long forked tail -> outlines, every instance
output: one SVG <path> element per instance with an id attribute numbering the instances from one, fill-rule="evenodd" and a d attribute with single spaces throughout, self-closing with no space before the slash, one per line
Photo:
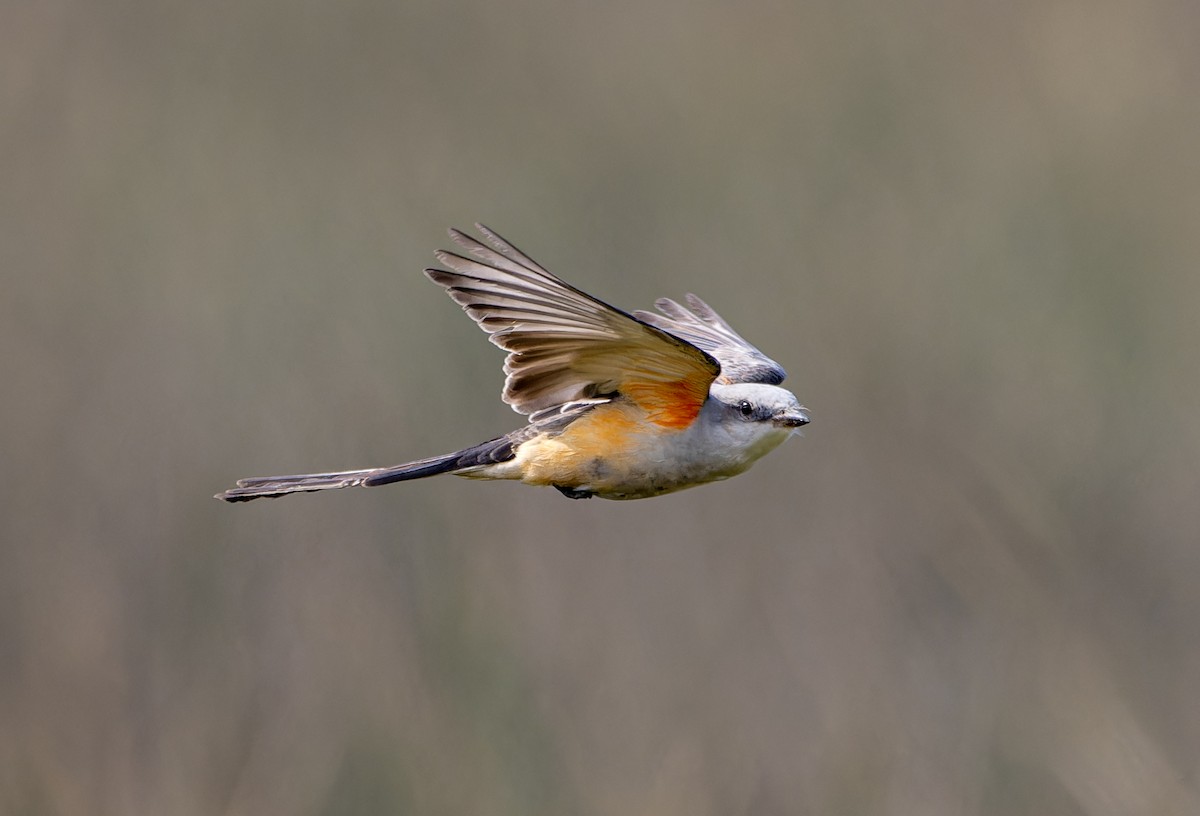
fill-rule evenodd
<path id="1" fill-rule="evenodd" d="M 214 496 L 229 502 L 239 502 L 262 498 L 273 498 L 294 493 L 313 492 L 356 486 L 372 487 L 470 469 L 509 460 L 515 456 L 514 445 L 508 437 L 501 437 L 464 450 L 389 467 L 349 471 L 239 479 L 236 487 Z"/>

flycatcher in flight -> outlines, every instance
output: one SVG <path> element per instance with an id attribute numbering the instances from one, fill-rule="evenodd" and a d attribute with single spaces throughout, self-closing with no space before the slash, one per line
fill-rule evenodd
<path id="1" fill-rule="evenodd" d="M 694 295 L 686 296 L 687 308 L 668 298 L 655 302 L 660 313 L 621 311 L 560 280 L 491 230 L 476 224 L 487 244 L 455 229 L 449 235 L 465 254 L 439 250 L 435 256 L 447 269 L 425 269 L 426 276 L 442 287 L 507 355 L 503 400 L 529 420 L 523 428 L 463 450 L 395 466 L 339 472 L 243 479 L 216 497 L 231 502 L 356 486 L 371 487 L 446 473 L 476 479 L 505 479 L 552 486 L 570 498 L 638 499 L 655 496 L 738 475 L 810 421 L 805 409 L 791 392 L 779 386 L 786 372 L 736 333 L 716 312 Z"/>

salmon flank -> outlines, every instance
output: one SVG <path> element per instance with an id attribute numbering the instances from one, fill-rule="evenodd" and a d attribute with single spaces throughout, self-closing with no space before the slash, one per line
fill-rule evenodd
<path id="1" fill-rule="evenodd" d="M 646 413 L 650 421 L 665 428 L 681 430 L 689 426 L 695 419 L 708 395 L 709 382 L 699 377 L 665 382 L 631 382 L 624 386 L 626 392 Z"/>
<path id="2" fill-rule="evenodd" d="M 527 484 L 600 487 L 605 484 L 623 479 L 631 464 L 630 460 L 644 438 L 676 433 L 672 431 L 648 430 L 657 426 L 644 424 L 645 412 L 630 402 L 613 402 L 596 408 L 567 427 L 559 436 L 535 438 L 519 447 L 516 461 L 522 473 L 521 480 Z"/>

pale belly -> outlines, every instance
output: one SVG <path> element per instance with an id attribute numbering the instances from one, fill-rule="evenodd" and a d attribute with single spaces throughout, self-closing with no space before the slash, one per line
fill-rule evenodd
<path id="1" fill-rule="evenodd" d="M 603 498 L 621 500 L 653 497 L 734 476 L 748 468 L 751 462 L 730 462 L 721 457 L 713 460 L 657 440 L 647 441 L 632 451 L 581 451 L 556 445 L 550 440 L 530 450 L 520 479 L 529 484 L 546 485 Z"/>
<path id="2" fill-rule="evenodd" d="M 787 432 L 759 440 L 752 445 L 742 445 L 694 427 L 679 431 L 650 428 L 640 418 L 628 410 L 598 411 L 572 424 L 559 436 L 532 439 L 518 447 L 516 459 L 475 471 L 459 473 L 469 478 L 516 479 L 532 485 L 552 485 L 571 497 L 582 498 L 590 496 L 618 500 L 649 498 L 736 476 L 791 435 Z"/>

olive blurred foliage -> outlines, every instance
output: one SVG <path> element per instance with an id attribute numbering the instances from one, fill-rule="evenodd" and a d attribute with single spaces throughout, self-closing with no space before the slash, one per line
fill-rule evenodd
<path id="1" fill-rule="evenodd" d="M 617 2 L 86 3 L 16 1 L 0 7 L 0 375 L 4 437 L 0 485 L 0 812 L 18 814 L 922 814 L 1192 814 L 1200 812 L 1200 426 L 1192 418 L 1200 399 L 1200 11 L 1183 2 Z M 396 463 L 474 443 L 521 424 L 499 400 L 501 355 L 420 272 L 450 225 L 489 224 L 566 279 L 628 310 L 694 290 L 783 365 L 814 424 L 739 479 L 647 502 L 569 502 L 553 491 L 445 479 L 230 507 L 209 497 L 241 476 Z"/>

